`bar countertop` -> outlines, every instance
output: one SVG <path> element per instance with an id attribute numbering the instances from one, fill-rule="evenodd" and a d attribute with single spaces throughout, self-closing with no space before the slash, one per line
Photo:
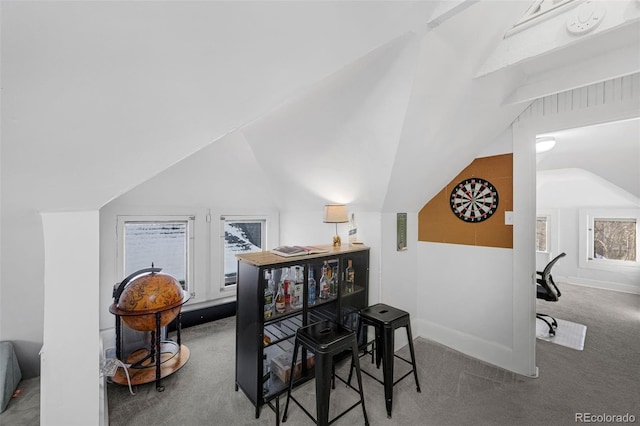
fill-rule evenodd
<path id="1" fill-rule="evenodd" d="M 286 257 L 278 255 L 269 251 L 256 252 L 236 255 L 236 258 L 240 261 L 256 266 L 272 265 L 282 263 L 288 263 L 310 259 L 361 251 L 367 250 L 370 248 L 362 244 L 353 244 L 348 243 L 335 247 L 330 244 L 315 244 L 310 246 L 315 248 L 322 249 L 327 251 L 323 253 L 305 254 L 294 256 Z"/>

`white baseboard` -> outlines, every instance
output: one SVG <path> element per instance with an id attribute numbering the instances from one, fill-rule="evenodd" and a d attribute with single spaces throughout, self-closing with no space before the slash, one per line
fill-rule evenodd
<path id="1" fill-rule="evenodd" d="M 522 360 L 516 359 L 513 349 L 504 345 L 489 341 L 434 323 L 424 320 L 412 320 L 414 337 L 422 337 L 448 347 L 464 354 L 500 368 L 528 377 L 537 377 L 537 370 L 535 366 L 532 367 L 530 372 L 527 366 L 521 365 Z"/>
<path id="2" fill-rule="evenodd" d="M 559 282 L 565 282 L 571 284 L 615 291 L 636 294 L 640 294 L 640 286 L 630 284 L 626 284 L 611 282 L 595 280 L 585 278 L 570 276 L 559 276 L 554 278 Z"/>

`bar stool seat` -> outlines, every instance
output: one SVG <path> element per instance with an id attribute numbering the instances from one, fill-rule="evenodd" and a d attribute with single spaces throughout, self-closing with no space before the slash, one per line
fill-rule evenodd
<path id="1" fill-rule="evenodd" d="M 296 332 L 291 371 L 293 371 L 300 345 L 315 354 L 315 368 L 317 420 L 291 395 L 294 385 L 294 379 L 290 380 L 282 422 L 286 422 L 290 398 L 313 420 L 319 425 L 326 426 L 332 423 L 352 409 L 361 403 L 365 422 L 365 425 L 369 425 L 365 406 L 359 362 L 357 338 L 355 332 L 328 320 L 325 320 L 299 328 Z M 345 351 L 351 351 L 351 372 L 355 368 L 358 381 L 358 389 L 360 400 L 330 421 L 328 420 L 329 410 L 330 392 L 334 375 L 334 356 L 342 353 Z"/>
<path id="2" fill-rule="evenodd" d="M 388 418 L 392 418 L 393 386 L 413 372 L 416 384 L 417 392 L 421 393 L 417 372 L 409 313 L 385 304 L 377 304 L 360 310 L 360 327 L 369 325 L 375 327 L 375 340 L 366 343 L 365 354 L 369 345 L 373 345 L 372 354 L 372 363 L 374 351 L 376 358 L 376 365 L 379 369 L 382 360 L 383 370 L 383 382 L 364 370 L 361 371 L 384 385 L 385 401 Z M 394 353 L 394 340 L 395 330 L 401 327 L 406 327 L 411 359 L 408 360 Z M 394 356 L 413 366 L 411 370 L 394 382 Z"/>

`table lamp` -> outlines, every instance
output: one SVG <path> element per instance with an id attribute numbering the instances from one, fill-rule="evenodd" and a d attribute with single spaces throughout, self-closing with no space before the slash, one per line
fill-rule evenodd
<path id="1" fill-rule="evenodd" d="M 336 229 L 336 234 L 333 238 L 333 246 L 335 247 L 341 245 L 341 240 L 338 234 L 337 227 L 337 223 L 344 223 L 348 222 L 348 215 L 347 210 L 345 205 L 341 204 L 329 204 L 325 205 L 324 214 L 324 223 L 335 223 Z"/>

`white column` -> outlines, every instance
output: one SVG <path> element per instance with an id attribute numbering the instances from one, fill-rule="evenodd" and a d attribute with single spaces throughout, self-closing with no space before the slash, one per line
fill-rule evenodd
<path id="1" fill-rule="evenodd" d="M 99 211 L 84 211 L 78 212 L 42 213 L 45 260 L 44 295 L 44 321 L 43 344 L 41 355 L 41 405 L 40 419 L 41 425 L 52 426 L 99 425 L 99 388 L 97 379 L 99 372 Z"/>

